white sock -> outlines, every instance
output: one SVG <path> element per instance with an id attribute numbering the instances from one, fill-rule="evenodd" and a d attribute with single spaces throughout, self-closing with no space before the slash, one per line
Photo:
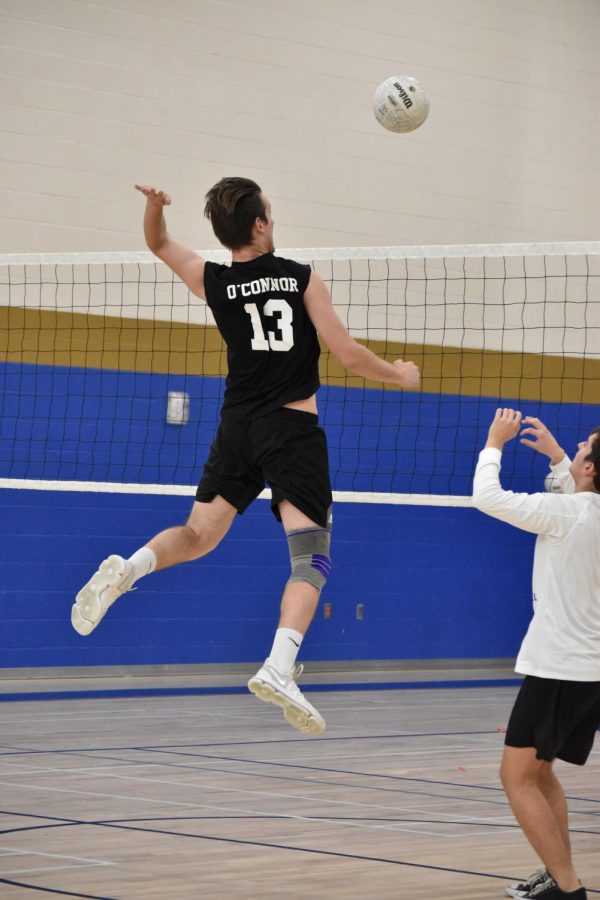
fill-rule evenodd
<path id="1" fill-rule="evenodd" d="M 132 584 L 140 578 L 154 571 L 156 564 L 156 557 L 153 551 L 148 547 L 142 547 L 135 552 L 128 560 L 132 568 L 133 577 L 131 583 Z"/>
<path id="2" fill-rule="evenodd" d="M 274 668 L 283 673 L 288 673 L 292 671 L 303 639 L 303 635 L 295 630 L 287 628 L 279 628 L 276 632 L 272 648 L 267 660 Z"/>

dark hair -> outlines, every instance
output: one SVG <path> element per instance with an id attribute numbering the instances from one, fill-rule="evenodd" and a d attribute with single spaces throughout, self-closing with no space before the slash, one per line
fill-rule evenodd
<path id="1" fill-rule="evenodd" d="M 596 436 L 591 445 L 591 451 L 585 458 L 586 461 L 590 461 L 595 465 L 596 472 L 593 478 L 593 484 L 597 491 L 600 492 L 600 426 L 591 431 L 590 436 Z"/>
<path id="2" fill-rule="evenodd" d="M 253 224 L 257 218 L 267 222 L 266 210 L 259 185 L 250 179 L 239 177 L 224 177 L 207 192 L 204 214 L 210 220 L 215 235 L 224 246 L 231 250 L 238 249 L 251 243 Z"/>

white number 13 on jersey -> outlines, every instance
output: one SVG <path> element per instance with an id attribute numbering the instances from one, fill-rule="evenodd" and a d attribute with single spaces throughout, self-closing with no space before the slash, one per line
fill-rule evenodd
<path id="1" fill-rule="evenodd" d="M 251 341 L 252 350 L 290 351 L 294 343 L 292 322 L 293 318 L 293 311 L 289 304 L 283 299 L 270 299 L 265 305 L 263 311 L 265 316 L 277 316 L 276 326 L 278 331 L 268 331 L 265 337 L 260 316 L 256 304 L 249 303 L 244 305 L 244 310 L 250 315 L 253 332 L 253 337 Z"/>

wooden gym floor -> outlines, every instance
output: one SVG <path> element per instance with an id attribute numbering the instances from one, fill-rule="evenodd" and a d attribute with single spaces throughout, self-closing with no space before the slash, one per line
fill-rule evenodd
<path id="1" fill-rule="evenodd" d="M 122 900 L 261 900 L 284 897 L 288 900 L 372 900 L 484 900 L 503 897 L 505 885 L 539 867 L 517 827 L 500 787 L 497 773 L 506 722 L 517 684 L 470 687 L 453 676 L 459 687 L 406 688 L 385 672 L 377 685 L 375 675 L 327 676 L 338 685 L 330 691 L 325 677 L 312 676 L 318 690 L 306 694 L 327 718 L 328 730 L 320 737 L 303 736 L 286 724 L 280 710 L 243 693 L 195 693 L 194 678 L 135 680 L 136 690 L 114 694 L 115 684 L 131 686 L 131 679 L 1 683 L 0 791 L 0 898 L 22 900 L 54 896 Z M 583 770 L 558 763 L 557 770 L 570 798 L 572 838 L 578 871 L 594 896 L 600 889 L 600 742 Z M 429 672 L 422 682 L 452 684 Z M 40 699 L 14 699 L 33 690 Z M 245 683 L 238 675 L 224 689 Z"/>

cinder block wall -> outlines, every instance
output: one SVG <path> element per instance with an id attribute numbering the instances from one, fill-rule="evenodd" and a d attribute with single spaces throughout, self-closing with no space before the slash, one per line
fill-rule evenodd
<path id="1" fill-rule="evenodd" d="M 169 216 L 173 234 L 197 247 L 212 248 L 216 242 L 201 213 L 205 190 L 225 173 L 256 177 L 273 202 L 279 246 L 349 246 L 588 240 L 597 236 L 600 219 L 600 5 L 586 0 L 421 0 L 376 0 L 368 5 L 354 0 L 269 0 L 231 5 L 213 0 L 114 0 L 109 4 L 67 0 L 4 0 L 0 13 L 2 48 L 0 111 L 0 247 L 5 252 L 139 249 L 141 245 L 142 200 L 131 189 L 135 180 L 168 187 L 174 200 Z M 386 76 L 404 73 L 419 77 L 431 95 L 431 117 L 411 136 L 390 135 L 375 122 L 371 108 L 373 89 Z"/>

